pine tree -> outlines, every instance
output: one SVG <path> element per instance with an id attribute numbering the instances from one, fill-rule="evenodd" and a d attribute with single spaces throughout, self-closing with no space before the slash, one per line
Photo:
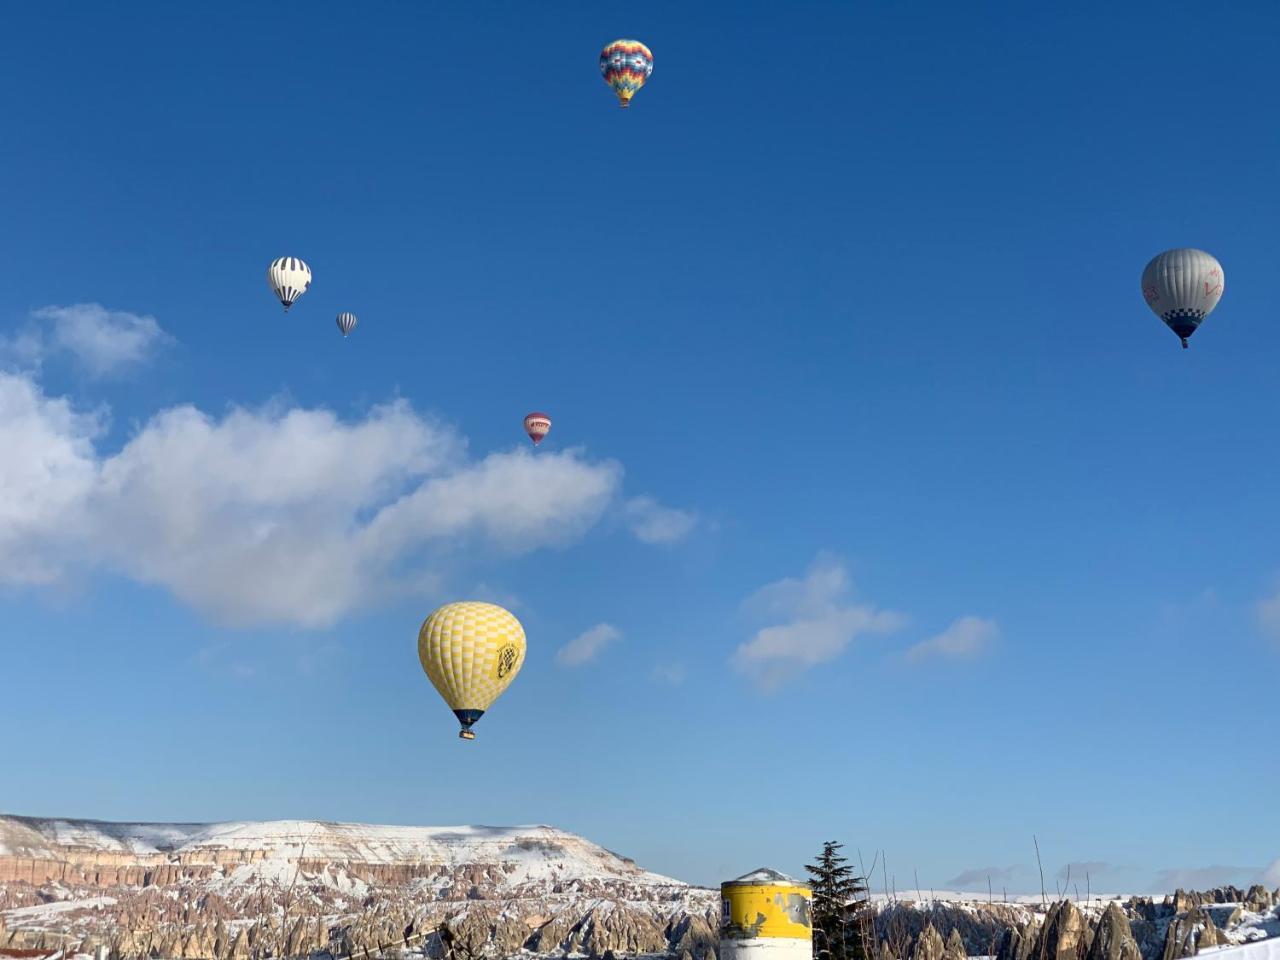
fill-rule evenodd
<path id="1" fill-rule="evenodd" d="M 865 912 L 867 888 L 864 878 L 857 877 L 845 857 L 840 854 L 842 843 L 827 841 L 817 863 L 805 866 L 811 877 L 812 890 L 813 952 L 814 960 L 867 960 L 864 925 L 868 919 Z"/>

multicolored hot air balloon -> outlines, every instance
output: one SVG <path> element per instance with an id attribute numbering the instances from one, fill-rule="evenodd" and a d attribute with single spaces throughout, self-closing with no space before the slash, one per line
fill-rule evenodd
<path id="1" fill-rule="evenodd" d="M 345 339 L 358 324 L 358 319 L 355 314 L 348 312 L 340 312 L 336 318 L 336 323 Z"/>
<path id="2" fill-rule="evenodd" d="M 604 80 L 613 89 L 623 108 L 628 107 L 633 96 L 646 82 L 653 72 L 653 55 L 643 43 L 634 40 L 620 39 L 608 44 L 600 54 L 599 65 Z"/>
<path id="3" fill-rule="evenodd" d="M 547 434 L 551 427 L 551 420 L 549 416 L 540 412 L 531 412 L 524 419 L 524 429 L 536 447 Z"/>
<path id="4" fill-rule="evenodd" d="M 497 605 L 481 602 L 455 602 L 443 605 L 426 618 L 419 632 L 418 651 L 421 665 L 434 686 L 461 723 L 460 738 L 474 740 L 475 735 L 470 728 L 506 689 L 521 669 L 526 653 L 526 640 L 522 626 L 510 612 Z"/>
<path id="5" fill-rule="evenodd" d="M 1148 305 L 1180 339 L 1184 349 L 1188 347 L 1188 339 L 1221 299 L 1225 286 L 1224 270 L 1213 256 L 1201 250 L 1190 248 L 1180 248 L 1163 252 L 1149 262 L 1142 275 L 1142 292 Z"/>
<path id="6" fill-rule="evenodd" d="M 283 257 L 275 260 L 270 264 L 267 276 L 270 285 L 287 312 L 293 304 L 310 286 L 312 278 L 311 270 L 303 260 L 293 257 Z"/>

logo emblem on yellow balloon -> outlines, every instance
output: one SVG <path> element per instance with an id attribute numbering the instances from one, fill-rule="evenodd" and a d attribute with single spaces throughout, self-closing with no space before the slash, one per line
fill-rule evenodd
<path id="1" fill-rule="evenodd" d="M 504 678 L 512 669 L 515 665 L 518 657 L 518 652 L 515 644 L 508 644 L 499 650 L 497 669 L 497 677 L 500 679 Z"/>

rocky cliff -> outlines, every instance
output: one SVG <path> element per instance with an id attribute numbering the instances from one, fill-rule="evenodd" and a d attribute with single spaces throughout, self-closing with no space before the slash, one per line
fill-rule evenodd
<path id="1" fill-rule="evenodd" d="M 1159 900 L 1139 896 L 1123 900 L 1061 901 L 1042 903 L 952 899 L 909 900 L 883 899 L 874 906 L 873 929 L 875 960 L 946 960 L 961 948 L 969 957 L 991 957 L 995 960 L 1181 960 L 1207 948 L 1280 936 L 1280 890 L 1269 891 L 1257 885 L 1246 891 L 1231 887 L 1199 892 L 1180 890 Z"/>

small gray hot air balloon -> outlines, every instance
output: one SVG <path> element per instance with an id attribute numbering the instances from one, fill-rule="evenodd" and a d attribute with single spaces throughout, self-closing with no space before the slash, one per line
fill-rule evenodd
<path id="1" fill-rule="evenodd" d="M 1184 350 L 1188 345 L 1188 339 L 1197 329 L 1206 316 L 1216 307 L 1224 291 L 1224 273 L 1218 261 L 1208 253 L 1194 248 L 1180 248 L 1163 252 L 1150 261 L 1142 275 L 1142 291 L 1148 305 L 1180 339 Z"/>
<path id="2" fill-rule="evenodd" d="M 340 312 L 336 318 L 336 324 L 342 333 L 345 339 L 358 324 L 358 319 L 355 314 L 348 312 Z"/>
<path id="3" fill-rule="evenodd" d="M 287 312 L 293 304 L 310 286 L 312 278 L 311 270 L 305 262 L 295 257 L 283 257 L 275 260 L 270 264 L 267 276 L 270 285 Z"/>

